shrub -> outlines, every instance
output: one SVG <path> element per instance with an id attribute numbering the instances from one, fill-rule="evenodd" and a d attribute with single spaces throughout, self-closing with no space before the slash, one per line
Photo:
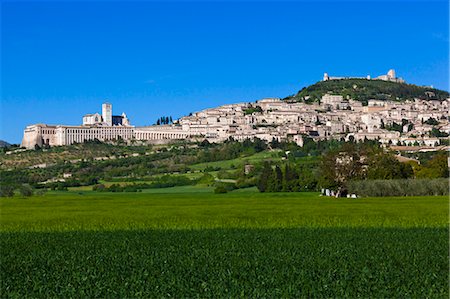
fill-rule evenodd
<path id="1" fill-rule="evenodd" d="M 104 184 L 96 184 L 98 185 L 94 185 L 92 188 L 93 191 L 106 191 L 106 188 Z"/>
<path id="2" fill-rule="evenodd" d="M 55 189 L 59 191 L 68 191 L 68 187 L 63 183 L 58 183 Z"/>
<path id="3" fill-rule="evenodd" d="M 439 195 L 449 195 L 448 179 L 444 178 L 440 178 L 438 179 L 407 179 L 385 180 L 370 180 L 350 181 L 348 184 L 349 193 L 354 193 L 360 196 L 371 196 L 375 197 L 390 196 L 416 196 Z"/>
<path id="4" fill-rule="evenodd" d="M 197 180 L 197 184 L 204 184 L 208 185 L 208 186 L 213 184 L 215 180 L 213 176 L 211 174 L 207 173 L 205 173 Z"/>
<path id="5" fill-rule="evenodd" d="M 0 197 L 10 197 L 14 196 L 14 187 L 10 185 L 0 185 Z"/>
<path id="6" fill-rule="evenodd" d="M 25 197 L 29 197 L 33 195 L 34 192 L 32 187 L 28 184 L 22 184 L 19 190 L 21 195 Z"/>
<path id="7" fill-rule="evenodd" d="M 237 189 L 236 184 L 232 183 L 219 182 L 215 184 L 217 185 L 216 186 L 214 192 L 217 193 L 226 193 L 234 190 Z"/>
<path id="8" fill-rule="evenodd" d="M 42 188 L 37 190 L 35 191 L 37 192 L 35 192 L 37 196 L 44 196 L 47 191 L 47 190 L 46 188 Z"/>
<path id="9" fill-rule="evenodd" d="M 227 193 L 228 192 L 227 188 L 223 185 L 221 185 L 217 186 L 214 190 L 214 193 L 219 194 L 223 193 Z"/>

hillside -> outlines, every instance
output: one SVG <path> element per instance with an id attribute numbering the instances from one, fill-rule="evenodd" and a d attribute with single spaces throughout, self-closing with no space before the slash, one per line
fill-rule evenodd
<path id="1" fill-rule="evenodd" d="M 6 148 L 11 146 L 11 144 L 5 141 L 1 140 L 0 141 L 0 148 Z"/>
<path id="2" fill-rule="evenodd" d="M 393 82 L 378 80 L 356 79 L 344 79 L 338 80 L 321 81 L 302 89 L 295 95 L 283 99 L 292 102 L 314 102 L 319 100 L 324 94 L 329 93 L 335 95 L 341 95 L 345 98 L 349 98 L 360 101 L 366 105 L 368 100 L 372 99 L 381 100 L 389 100 L 402 101 L 415 98 L 426 99 L 435 99 L 442 100 L 449 97 L 449 92 L 428 87 L 424 87 L 411 84 Z"/>

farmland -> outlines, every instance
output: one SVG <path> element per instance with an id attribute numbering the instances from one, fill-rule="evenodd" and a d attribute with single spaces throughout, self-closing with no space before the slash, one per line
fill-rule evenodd
<path id="1" fill-rule="evenodd" d="M 207 187 L 185 186 L 134 193 L 52 192 L 40 197 L 1 199 L 1 297 L 207 297 L 421 297 L 448 298 L 448 197 L 425 197 L 338 199 L 321 197 L 316 193 L 257 193 L 253 188 L 214 195 Z"/>
<path id="2" fill-rule="evenodd" d="M 207 188 L 201 188 L 194 186 L 172 188 L 169 192 L 165 189 L 156 189 L 151 193 L 106 193 L 84 192 L 52 192 L 42 197 L 1 199 L 1 231 L 57 231 L 80 230 L 153 229 L 190 229 L 237 228 L 350 227 L 442 227 L 448 224 L 447 197 L 423 197 L 346 199 L 338 199 L 327 197 L 321 197 L 316 193 L 259 193 L 252 190 L 219 194 L 209 193 Z"/>
<path id="3" fill-rule="evenodd" d="M 306 228 L 287 229 L 222 229 L 200 230 L 146 230 L 103 232 L 19 233 L 4 233 L 1 238 L 2 254 L 2 297 L 58 297 L 62 298 L 77 297 L 99 298 L 150 297 L 317 297 L 413 297 L 448 298 L 448 260 L 447 229 L 411 228 L 363 228 L 359 229 L 337 228 L 310 229 Z"/>

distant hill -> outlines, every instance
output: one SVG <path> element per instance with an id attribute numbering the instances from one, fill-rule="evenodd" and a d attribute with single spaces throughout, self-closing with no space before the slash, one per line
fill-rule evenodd
<path id="1" fill-rule="evenodd" d="M 341 95 L 345 98 L 349 98 L 360 101 L 365 105 L 369 99 L 402 101 L 415 98 L 426 99 L 434 99 L 443 100 L 449 97 L 449 92 L 428 87 L 424 87 L 411 84 L 401 83 L 379 80 L 355 79 L 343 79 L 339 80 L 335 80 L 321 81 L 300 90 L 297 94 L 283 99 L 290 102 L 317 102 L 324 94 L 329 93 L 335 95 Z"/>
<path id="2" fill-rule="evenodd" d="M 9 147 L 11 146 L 11 144 L 5 141 L 1 140 L 0 141 L 0 148 Z"/>

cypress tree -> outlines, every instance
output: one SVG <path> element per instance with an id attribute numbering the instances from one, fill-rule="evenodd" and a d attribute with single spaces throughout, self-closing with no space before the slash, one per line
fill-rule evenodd
<path id="1" fill-rule="evenodd" d="M 264 162 L 262 171 L 258 181 L 257 187 L 260 192 L 271 192 L 268 189 L 271 177 L 272 177 L 272 169 L 268 161 Z"/>
<path id="2" fill-rule="evenodd" d="M 283 177 L 282 171 L 280 167 L 277 165 L 273 173 L 271 183 L 272 184 L 268 185 L 272 187 L 270 188 L 272 192 L 278 192 L 282 191 Z"/>

